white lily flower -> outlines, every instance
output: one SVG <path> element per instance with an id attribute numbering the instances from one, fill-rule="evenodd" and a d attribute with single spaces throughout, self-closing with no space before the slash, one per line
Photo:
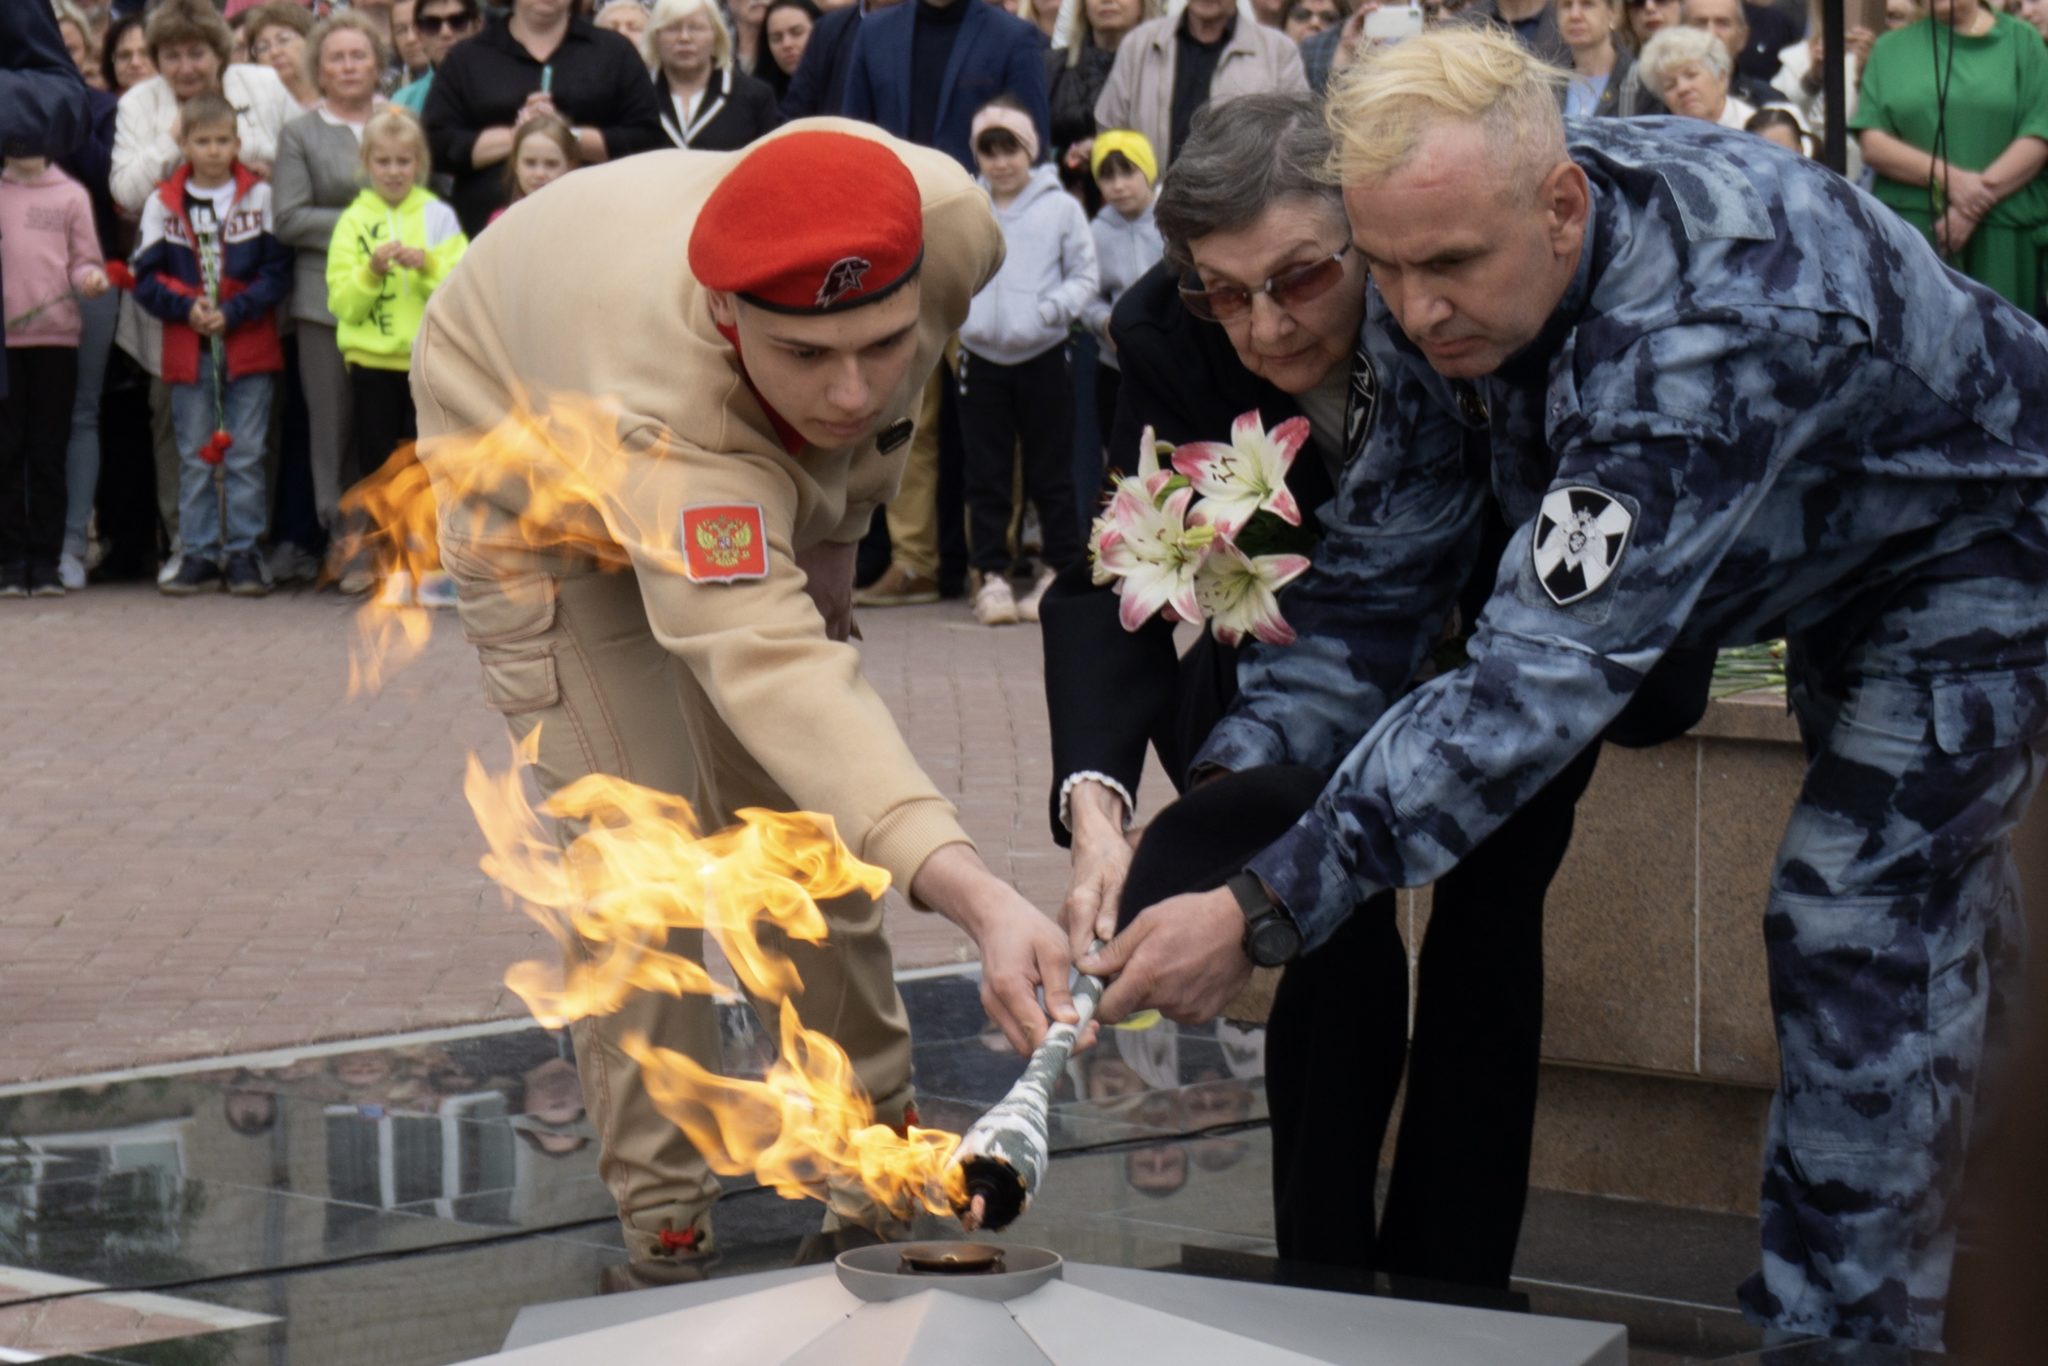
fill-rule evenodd
<path id="1" fill-rule="evenodd" d="M 1235 645 L 1247 632 L 1266 644 L 1292 644 L 1296 634 L 1280 614 L 1276 592 L 1309 568 L 1309 560 L 1301 555 L 1279 554 L 1248 557 L 1225 539 L 1216 542 L 1199 567 L 1195 586 L 1200 606 L 1208 615 L 1213 633 L 1222 644 Z"/>
<path id="2" fill-rule="evenodd" d="M 1183 486 L 1159 501 L 1147 496 L 1139 479 L 1122 480 L 1105 515 L 1097 520 L 1093 547 L 1098 581 L 1118 580 L 1120 622 L 1126 630 L 1135 631 L 1163 607 L 1170 607 L 1184 620 L 1199 620 L 1200 605 L 1195 586 L 1196 576 L 1217 535 L 1213 527 L 1188 520 L 1193 490 Z"/>
<path id="3" fill-rule="evenodd" d="M 1301 525 L 1300 509 L 1286 483 L 1287 472 L 1311 433 L 1307 419 L 1295 417 L 1266 432 L 1255 410 L 1244 413 L 1233 422 L 1230 443 L 1194 442 L 1179 446 L 1172 454 L 1173 469 L 1187 478 L 1202 499 L 1200 515 L 1226 538 L 1234 537 L 1258 511 L 1269 510 L 1288 525 Z"/>

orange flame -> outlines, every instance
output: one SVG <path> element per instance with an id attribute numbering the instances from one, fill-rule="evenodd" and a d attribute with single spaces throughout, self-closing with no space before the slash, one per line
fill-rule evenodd
<path id="1" fill-rule="evenodd" d="M 749 994 L 781 1008 L 778 1055 L 762 1083 L 720 1077 L 686 1057 L 630 1034 L 621 1042 L 639 1063 L 656 1107 L 686 1132 L 715 1172 L 753 1175 L 788 1198 L 823 1197 L 832 1188 L 859 1190 L 893 1218 L 906 1219 L 922 1208 L 945 1214 L 963 1194 L 947 1164 L 960 1139 L 954 1134 L 910 1126 L 902 1135 L 879 1122 L 844 1050 L 828 1036 L 802 1027 L 791 1000 L 804 987 L 793 964 L 764 941 L 764 935 L 821 943 L 830 929 L 818 901 L 855 892 L 878 897 L 888 887 L 888 874 L 855 858 L 839 840 L 829 817 L 745 809 L 732 827 L 704 835 L 685 800 L 606 775 L 589 775 L 567 786 L 536 809 L 528 800 L 522 771 L 537 753 L 537 729 L 517 748 L 518 767 L 493 776 L 471 755 L 464 789 L 490 849 L 480 866 L 570 953 L 565 971 L 531 961 L 513 966 L 504 980 L 549 1027 L 616 1011 L 635 990 L 731 996 L 700 965 L 666 948 L 671 930 L 701 929 L 719 945 Z M 560 820 L 575 836 L 563 847 L 541 817 Z"/>
<path id="2" fill-rule="evenodd" d="M 640 1035 L 627 1035 L 622 1047 L 642 1068 L 650 1096 L 659 1110 L 685 1132 L 713 1170 L 727 1176 L 751 1172 L 786 1198 L 828 1198 L 833 1182 L 850 1179 L 895 1220 L 908 1220 L 920 1209 L 948 1216 L 967 1201 L 963 1171 L 950 1165 L 961 1136 L 909 1125 L 903 1135 L 877 1121 L 845 1054 L 829 1037 L 803 1028 L 791 1003 L 783 1002 L 778 1055 L 760 1083 L 710 1073 L 685 1055 L 651 1045 Z"/>

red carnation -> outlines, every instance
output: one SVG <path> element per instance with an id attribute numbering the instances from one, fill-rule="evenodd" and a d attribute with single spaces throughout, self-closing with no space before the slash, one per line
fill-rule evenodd
<path id="1" fill-rule="evenodd" d="M 105 274 L 112 285 L 118 289 L 132 291 L 136 283 L 133 273 L 125 262 L 116 260 L 107 262 L 105 268 Z"/>
<path id="2" fill-rule="evenodd" d="M 199 458 L 208 465 L 220 464 L 233 443 L 232 435 L 226 430 L 216 430 L 202 447 L 199 453 Z"/>

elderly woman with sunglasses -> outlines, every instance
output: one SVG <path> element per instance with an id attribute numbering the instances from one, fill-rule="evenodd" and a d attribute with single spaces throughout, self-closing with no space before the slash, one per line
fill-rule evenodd
<path id="1" fill-rule="evenodd" d="M 1289 963 L 1272 999 L 1265 1058 L 1273 1129 L 1276 1234 L 1281 1256 L 1505 1288 L 1526 1196 L 1541 1024 L 1542 900 L 1569 841 L 1574 809 L 1598 755 L 1596 745 L 1438 884 L 1423 951 L 1412 1061 L 1407 1030 L 1408 960 L 1388 893 L 1376 897 L 1324 946 Z M 1475 393 L 1455 390 L 1386 333 L 1361 334 L 1368 284 L 1337 189 L 1323 182 L 1331 135 L 1312 99 L 1263 94 L 1218 103 L 1199 116 L 1156 205 L 1167 258 L 1121 299 L 1110 324 L 1124 375 L 1109 461 L 1129 471 L 1143 425 L 1168 442 L 1227 438 L 1233 418 L 1254 408 L 1264 426 L 1305 416 L 1311 433 L 1287 480 L 1308 521 L 1331 514 L 1337 472 L 1364 451 L 1402 451 L 1425 424 L 1455 423 L 1484 443 L 1487 417 Z M 1041 607 L 1054 764 L 1053 837 L 1074 852 L 1062 920 L 1078 952 L 1139 910 L 1178 892 L 1215 887 L 1319 795 L 1325 774 L 1273 763 L 1238 773 L 1190 775 L 1189 764 L 1236 697 L 1239 669 L 1284 646 L 1224 647 L 1206 629 L 1181 656 L 1171 622 L 1123 632 L 1111 590 L 1093 587 L 1085 567 L 1063 575 Z M 1387 1206 L 1375 1232 L 1374 1183 L 1328 1180 L 1378 1150 L 1406 1061 L 1408 1094 Z M 1135 846 L 1127 833 L 1147 744 L 1185 796 L 1163 810 Z M 1654 699 L 1646 741 L 1679 733 L 1704 709 L 1705 661 L 1693 660 L 1683 687 Z M 1345 715 L 1304 698 L 1300 726 L 1363 731 L 1385 701 L 1361 693 Z M 1496 564 L 1507 533 L 1500 525 L 1478 563 Z M 1464 594 L 1483 600 L 1493 575 L 1482 568 Z"/>

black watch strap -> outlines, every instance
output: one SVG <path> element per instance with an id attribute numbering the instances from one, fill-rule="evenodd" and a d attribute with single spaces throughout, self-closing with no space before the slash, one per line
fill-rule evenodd
<path id="1" fill-rule="evenodd" d="M 1233 894 L 1248 924 L 1255 922 L 1276 909 L 1277 905 L 1259 877 L 1249 870 L 1242 870 L 1226 880 L 1225 885 Z"/>
<path id="2" fill-rule="evenodd" d="M 1246 921 L 1242 950 L 1252 963 L 1261 967 L 1279 967 L 1290 961 L 1300 953 L 1302 939 L 1290 913 L 1272 897 L 1256 874 L 1246 869 L 1228 879 L 1225 884 L 1237 901 Z"/>

